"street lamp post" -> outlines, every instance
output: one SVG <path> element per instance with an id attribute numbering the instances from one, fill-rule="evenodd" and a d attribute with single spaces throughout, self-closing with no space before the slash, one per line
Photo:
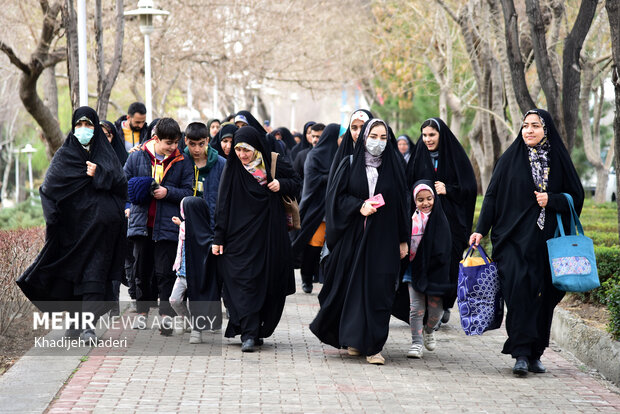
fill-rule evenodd
<path id="1" fill-rule="evenodd" d="M 154 32 L 153 21 L 153 16 L 160 15 L 169 15 L 168 11 L 157 9 L 154 8 L 153 0 L 139 0 L 138 5 L 138 9 L 130 11 L 124 13 L 125 16 L 139 16 L 140 20 L 140 32 L 144 35 L 145 45 L 144 57 L 145 73 L 145 103 L 147 111 L 146 119 L 147 123 L 152 121 L 152 102 L 151 79 L 151 65 L 150 42 L 150 34 Z"/>
<path id="2" fill-rule="evenodd" d="M 23 153 L 27 154 L 28 161 L 28 165 L 29 183 L 31 203 L 34 203 L 33 181 L 32 162 L 32 154 L 37 152 L 37 151 L 29 142 L 21 151 L 21 153 Z"/>
<path id="3" fill-rule="evenodd" d="M 20 150 L 18 149 L 13 150 L 13 151 L 15 155 L 15 203 L 16 207 L 19 202 L 19 158 Z"/>
<path id="4" fill-rule="evenodd" d="M 295 103 L 298 99 L 298 94 L 294 92 L 290 94 L 291 104 L 291 124 L 290 126 L 291 130 L 295 130 Z"/>

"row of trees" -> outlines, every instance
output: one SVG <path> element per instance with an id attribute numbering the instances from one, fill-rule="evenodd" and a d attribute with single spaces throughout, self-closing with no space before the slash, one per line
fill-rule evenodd
<path id="1" fill-rule="evenodd" d="M 416 2 L 403 3 L 389 0 L 376 0 L 372 10 L 379 24 L 376 31 L 382 56 L 376 67 L 380 75 L 379 87 L 399 97 L 404 107 L 411 101 L 417 84 L 430 72 L 439 94 L 439 116 L 448 120 L 457 135 L 466 139 L 479 170 L 483 189 L 487 186 L 496 160 L 512 141 L 519 129 L 522 114 L 533 107 L 545 107 L 552 113 L 569 150 L 582 145 L 588 160 L 596 170 L 598 178 L 597 197 L 604 197 L 608 172 L 614 155 L 614 144 L 601 140 L 600 120 L 603 115 L 604 81 L 610 78 L 614 67 L 611 46 L 610 19 L 617 2 L 607 1 L 608 12 L 599 0 L 550 0 L 435 0 L 422 5 Z M 600 150 L 608 144 L 610 149 L 603 160 Z"/>

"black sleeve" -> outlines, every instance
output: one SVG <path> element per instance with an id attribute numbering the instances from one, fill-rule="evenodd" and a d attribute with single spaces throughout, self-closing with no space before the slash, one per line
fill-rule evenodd
<path id="1" fill-rule="evenodd" d="M 276 178 L 280 184 L 279 194 L 295 196 L 301 192 L 302 180 L 298 174 L 293 168 L 288 160 L 283 157 L 279 157 L 276 166 Z"/>

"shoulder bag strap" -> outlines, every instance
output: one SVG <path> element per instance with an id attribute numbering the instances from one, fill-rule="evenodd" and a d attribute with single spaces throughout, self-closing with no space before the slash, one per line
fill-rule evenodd
<path id="1" fill-rule="evenodd" d="M 272 180 L 275 179 L 276 168 L 277 160 L 279 154 L 275 152 L 272 152 L 271 155 L 271 174 Z"/>

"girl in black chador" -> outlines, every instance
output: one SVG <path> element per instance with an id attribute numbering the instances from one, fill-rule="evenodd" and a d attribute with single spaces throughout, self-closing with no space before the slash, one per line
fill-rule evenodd
<path id="1" fill-rule="evenodd" d="M 415 154 L 410 158 L 407 168 L 408 182 L 410 190 L 416 181 L 423 179 L 429 180 L 433 182 L 449 224 L 452 238 L 452 248 L 449 274 L 452 287 L 448 293 L 443 296 L 443 303 L 444 313 L 442 323 L 448 322 L 451 309 L 455 303 L 459 264 L 463 257 L 463 252 L 467 246 L 467 240 L 472 228 L 477 191 L 477 184 L 472 165 L 464 149 L 447 125 L 439 118 L 430 118 L 421 125 L 421 136 L 415 147 Z"/>
<path id="2" fill-rule="evenodd" d="M 233 147 L 222 174 L 216 212 L 215 233 L 212 248 L 213 253 L 218 256 L 218 271 L 223 281 L 223 297 L 230 314 L 229 323 L 225 333 L 226 338 L 241 334 L 242 352 L 252 352 L 255 346 L 262 344 L 262 339 L 271 335 L 279 322 L 287 295 L 294 293 L 295 287 L 289 238 L 281 196 L 295 194 L 299 191 L 301 180 L 283 156 L 277 158 L 275 178 L 271 176 L 272 155 L 264 136 L 251 126 L 244 126 L 234 133 Z"/>
<path id="3" fill-rule="evenodd" d="M 97 113 L 91 107 L 80 107 L 73 114 L 72 129 L 62 146 L 54 155 L 40 190 L 42 206 L 46 222 L 46 239 L 44 247 L 35 261 L 18 280 L 18 284 L 28 298 L 43 311 L 66 310 L 92 312 L 96 319 L 108 310 L 103 302 L 113 300 L 112 281 L 121 279 L 126 245 L 126 223 L 124 208 L 127 195 L 127 182 L 120 163 L 101 126 Z M 82 333 L 83 339 L 89 342 L 95 338 L 94 330 L 86 329 Z M 83 326 L 67 332 L 70 336 L 79 334 Z"/>
<path id="4" fill-rule="evenodd" d="M 552 286 L 550 267 L 546 241 L 554 236 L 557 225 L 556 213 L 564 214 L 563 223 L 570 223 L 568 203 L 562 192 L 572 195 L 576 211 L 580 213 L 584 198 L 584 191 L 574 166 L 549 113 L 541 109 L 534 109 L 525 114 L 521 130 L 513 143 L 498 160 L 486 192 L 476 230 L 470 237 L 470 243 L 478 245 L 481 239 L 491 230 L 491 239 L 493 246 L 493 258 L 497 263 L 502 293 L 507 305 L 506 328 L 508 336 L 502 351 L 516 359 L 513 374 L 524 377 L 528 372 L 541 373 L 547 372 L 540 359 L 549 342 L 550 331 L 554 309 L 565 293 Z"/>
<path id="5" fill-rule="evenodd" d="M 321 341 L 337 348 L 347 348 L 350 355 L 365 355 L 370 364 L 384 364 L 384 359 L 380 353 L 388 337 L 390 315 L 400 270 L 400 260 L 407 255 L 410 226 L 408 217 L 406 181 L 402 161 L 396 150 L 396 143 L 385 122 L 377 118 L 366 122 L 357 141 L 352 159 L 348 156 L 342 160 L 328 186 L 326 202 L 326 240 L 330 253 L 325 262 L 325 283 L 319 295 L 320 310 L 309 328 Z M 372 197 L 382 198 L 383 202 L 368 200 Z"/>

